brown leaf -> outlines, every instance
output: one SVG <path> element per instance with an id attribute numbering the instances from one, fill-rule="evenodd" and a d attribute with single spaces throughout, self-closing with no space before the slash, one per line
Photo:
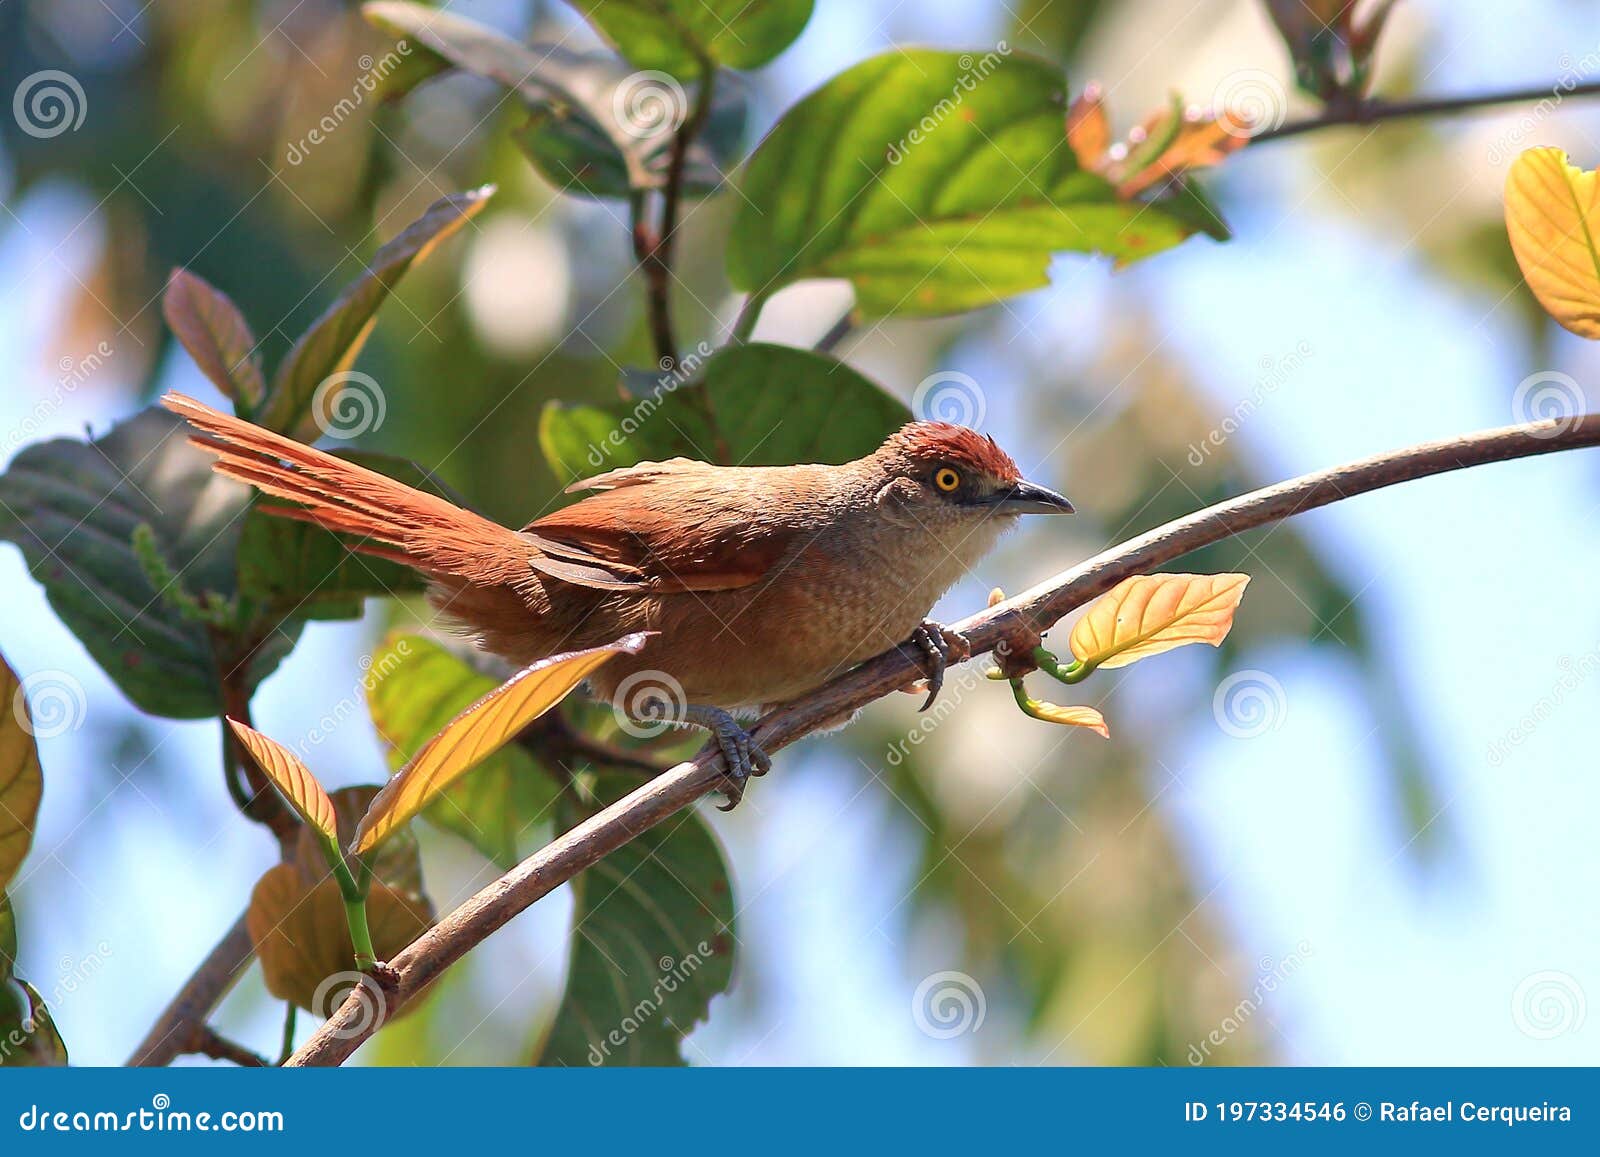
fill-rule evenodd
<path id="1" fill-rule="evenodd" d="M 268 992 L 321 1016 L 327 1016 L 355 978 L 354 948 L 349 935 L 343 900 L 336 883 L 330 878 L 311 885 L 295 863 L 281 863 L 268 870 L 254 887 L 245 921 L 261 963 Z M 375 880 L 367 899 L 368 924 L 378 959 L 391 959 L 432 925 L 432 908 L 423 897 L 399 891 Z"/>
<path id="2" fill-rule="evenodd" d="M 1111 129 L 1099 85 L 1090 83 L 1069 108 L 1066 117 L 1066 136 L 1069 145 L 1083 168 L 1097 172 L 1102 165 L 1111 143 Z"/>
<path id="3" fill-rule="evenodd" d="M 266 389 L 261 371 L 254 358 L 255 338 L 248 325 L 230 298 L 198 276 L 180 268 L 173 270 L 162 298 L 162 313 L 173 332 L 201 370 L 227 397 L 242 401 L 252 409 L 261 399 Z"/>

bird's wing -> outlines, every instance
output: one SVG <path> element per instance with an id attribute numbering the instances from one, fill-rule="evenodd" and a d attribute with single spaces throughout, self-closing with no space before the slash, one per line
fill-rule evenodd
<path id="1" fill-rule="evenodd" d="M 593 589 L 660 594 L 738 589 L 759 582 L 791 549 L 799 530 L 775 521 L 761 489 L 731 478 L 732 470 L 682 459 L 661 463 L 646 463 L 586 480 L 598 493 L 528 524 L 522 533 L 540 552 L 530 564 L 544 575 Z"/>

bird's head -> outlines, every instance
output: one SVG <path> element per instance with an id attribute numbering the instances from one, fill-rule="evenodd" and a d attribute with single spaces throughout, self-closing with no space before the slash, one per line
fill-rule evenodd
<path id="1" fill-rule="evenodd" d="M 891 478 L 883 493 L 927 523 L 977 522 L 997 518 L 1008 524 L 1013 516 L 1034 513 L 1064 514 L 1074 512 L 1071 503 L 1059 493 L 1023 479 L 1014 461 L 992 439 L 968 428 L 940 422 L 912 422 L 891 435 L 873 457 Z"/>

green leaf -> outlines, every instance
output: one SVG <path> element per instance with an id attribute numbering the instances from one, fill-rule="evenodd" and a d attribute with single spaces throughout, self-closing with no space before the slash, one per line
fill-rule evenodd
<path id="1" fill-rule="evenodd" d="M 391 771 L 398 771 L 445 724 L 496 686 L 494 678 L 479 673 L 442 645 L 417 635 L 392 634 L 376 654 L 364 680 L 374 726 L 386 745 Z M 431 823 L 461 836 L 497 864 L 508 869 L 521 859 L 532 835 L 552 817 L 559 786 L 524 749 L 512 744 L 493 754 L 428 805 L 423 814 Z"/>
<path id="2" fill-rule="evenodd" d="M 58 615 L 128 698 L 144 712 L 176 718 L 197 718 L 219 714 L 216 661 L 210 627 L 179 602 L 178 587 L 194 598 L 225 603 L 236 595 L 236 548 L 250 489 L 212 472 L 210 456 L 190 445 L 182 419 L 152 406 L 92 442 L 58 439 L 25 447 L 0 478 L 0 538 L 16 543 Z M 287 633 L 275 632 L 259 653 L 247 679 L 251 687 L 273 669 L 294 641 Z M 159 589 L 133 544 L 141 526 L 174 580 Z"/>
<path id="3" fill-rule="evenodd" d="M 727 990 L 732 979 L 735 912 L 728 870 L 719 845 L 706 824 L 694 812 L 684 812 L 647 831 L 585 871 L 574 881 L 575 913 L 566 991 L 537 1058 L 541 1065 L 682 1065 L 680 1041 L 707 1014 L 712 997 Z M 605 803 L 620 798 L 637 784 L 609 775 L 600 779 L 596 793 Z M 564 802 L 565 827 L 584 818 Z"/>
<path id="4" fill-rule="evenodd" d="M 805 277 L 849 278 L 862 316 L 929 316 L 976 308 L 1046 284 L 1051 253 L 1064 250 L 1105 253 L 1123 264 L 1172 247 L 1195 230 L 1188 213 L 1173 216 L 1158 205 L 1122 201 L 1104 179 L 1081 169 L 1064 133 L 1066 79 L 1054 64 L 1019 54 L 896 50 L 856 65 L 797 103 L 765 140 L 745 168 L 728 253 L 728 273 L 737 287 L 763 295 Z"/>
<path id="5" fill-rule="evenodd" d="M 355 553 L 335 534 L 311 524 L 299 522 L 252 508 L 245 517 L 238 552 L 239 590 L 264 613 L 299 620 L 326 620 L 360 618 L 364 598 L 413 595 L 426 589 L 426 581 L 413 569 L 385 559 Z M 336 453 L 340 457 L 462 506 L 468 505 L 462 497 L 410 460 L 383 454 L 357 451 Z"/>
<path id="6" fill-rule="evenodd" d="M 68 1063 L 67 1051 L 42 997 L 32 985 L 8 974 L 0 975 L 0 1067 L 27 1067 L 60 1066 Z"/>
<path id="7" fill-rule="evenodd" d="M 828 355 L 774 344 L 757 343 L 724 348 L 706 363 L 702 383 L 677 386 L 668 375 L 634 401 L 606 408 L 549 404 L 541 415 L 540 446 L 557 477 L 568 480 L 641 461 L 681 456 L 746 465 L 778 465 L 812 462 L 837 464 L 871 454 L 887 435 L 912 418 L 905 405 L 854 369 Z M 715 429 L 708 426 L 697 390 L 715 417 Z"/>
<path id="8" fill-rule="evenodd" d="M 769 62 L 797 38 L 812 16 L 813 0 L 573 0 L 575 4 L 632 64 L 642 69 L 659 69 L 682 76 L 698 76 L 702 59 L 735 69 L 751 69 Z"/>
<path id="9" fill-rule="evenodd" d="M 37 748 L 22 682 L 0 656 L 0 896 L 14 879 L 32 843 L 33 832 L 42 793 L 42 779 Z"/>
<path id="10" fill-rule="evenodd" d="M 361 276 L 347 286 L 311 328 L 299 338 L 275 373 L 270 391 L 255 419 L 264 426 L 308 442 L 314 440 L 322 431 L 310 410 L 318 387 L 334 375 L 349 371 L 369 335 L 377 311 L 402 276 L 442 241 L 455 233 L 483 208 L 495 189 L 486 186 L 440 198 L 417 220 L 378 250 Z M 322 401 L 325 412 L 336 413 L 337 394 Z"/>
<path id="11" fill-rule="evenodd" d="M 674 130 L 690 109 L 684 89 L 669 78 L 644 78 L 611 54 L 577 53 L 557 45 L 524 45 L 472 20 L 418 4 L 379 0 L 362 7 L 368 21 L 412 46 L 406 61 L 430 60 L 430 68 L 411 67 L 410 74 L 455 67 L 494 81 L 516 93 L 532 114 L 529 122 L 514 137 L 539 171 L 558 188 L 591 196 L 626 197 L 632 190 L 658 188 L 664 184 Z M 723 84 L 717 90 L 708 126 L 688 152 L 684 189 L 691 194 L 706 194 L 721 185 L 721 166 L 732 162 L 743 131 L 746 109 L 742 88 Z"/>
<path id="12" fill-rule="evenodd" d="M 170 328 L 203 373 L 228 397 L 241 403 L 247 415 L 260 401 L 265 391 L 263 375 L 254 355 L 256 340 L 245 319 L 229 297 L 198 276 L 180 268 L 172 272 L 162 299 L 162 312 Z"/>

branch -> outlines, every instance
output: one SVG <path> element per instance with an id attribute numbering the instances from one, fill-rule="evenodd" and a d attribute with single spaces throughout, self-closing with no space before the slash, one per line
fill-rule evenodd
<path id="1" fill-rule="evenodd" d="M 702 67 L 693 107 L 679 127 L 673 139 L 663 191 L 661 219 L 659 230 L 652 230 L 645 218 L 645 197 L 637 192 L 629 199 L 634 250 L 645 278 L 650 325 L 657 356 L 664 370 L 677 363 L 677 348 L 670 303 L 673 251 L 688 157 L 692 144 L 709 117 L 714 93 L 715 66 L 706 61 Z"/>
<path id="2" fill-rule="evenodd" d="M 1343 125 L 1365 125 L 1385 121 L 1439 115 L 1449 115 L 1502 105 L 1600 94 L 1600 81 L 1564 87 L 1558 82 L 1536 87 L 1453 97 L 1423 98 L 1408 101 L 1362 100 L 1340 107 L 1330 107 L 1318 115 L 1262 131 L 1253 138 L 1252 143 L 1295 136 L 1328 127 Z"/>
<path id="3" fill-rule="evenodd" d="M 251 960 L 255 951 L 242 914 L 165 1009 L 128 1061 L 129 1066 L 161 1067 L 187 1052 L 197 1029 L 204 1029 L 206 1020 Z"/>
<path id="4" fill-rule="evenodd" d="M 1008 600 L 955 624 L 970 642 L 974 657 L 1003 643 L 1043 632 L 1070 612 L 1127 578 L 1229 537 L 1343 499 L 1408 480 L 1484 464 L 1600 444 L 1600 414 L 1522 424 L 1406 448 L 1257 490 L 1176 520 L 1104 552 Z M 720 757 L 709 751 L 675 767 L 560 836 L 451 912 L 390 962 L 399 977 L 386 1010 L 389 1016 L 475 946 L 550 891 L 718 786 L 722 777 Z M 761 720 L 752 737 L 771 753 L 914 681 L 923 674 L 911 647 L 902 646 L 871 659 L 805 698 L 775 710 Z M 358 993 L 352 995 L 289 1061 L 292 1066 L 341 1064 L 381 1023 Z"/>

